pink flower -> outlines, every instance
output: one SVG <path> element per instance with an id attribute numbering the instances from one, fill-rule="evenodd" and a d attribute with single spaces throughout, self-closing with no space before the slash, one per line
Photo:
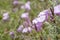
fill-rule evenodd
<path id="1" fill-rule="evenodd" d="M 32 24 L 36 24 L 38 22 L 35 18 L 33 21 L 32 19 Z"/>
<path id="2" fill-rule="evenodd" d="M 38 17 L 45 16 L 45 21 L 48 21 L 49 17 L 50 17 L 51 20 L 52 15 L 51 11 L 48 9 L 46 10 L 45 10 L 39 13 Z"/>
<path id="3" fill-rule="evenodd" d="M 54 7 L 54 13 L 58 15 L 60 15 L 60 5 L 58 5 Z"/>
<path id="4" fill-rule="evenodd" d="M 10 32 L 9 34 L 11 38 L 14 38 L 15 37 L 14 32 Z"/>
<path id="5" fill-rule="evenodd" d="M 9 19 L 9 13 L 7 12 L 3 14 L 3 18 L 1 18 L 5 21 Z"/>
<path id="6" fill-rule="evenodd" d="M 30 27 L 25 27 L 22 32 L 23 33 L 25 33 L 32 32 L 32 28 Z"/>
<path id="7" fill-rule="evenodd" d="M 30 18 L 26 18 L 25 21 L 30 25 L 28 26 L 32 26 L 32 24 Z"/>
<path id="8" fill-rule="evenodd" d="M 34 26 L 34 28 L 37 30 L 35 31 L 40 31 L 42 27 L 43 23 L 45 20 L 45 18 L 41 19 L 42 18 L 37 18 L 32 21 L 32 22 Z"/>
<path id="9" fill-rule="evenodd" d="M 20 25 L 17 30 L 17 32 L 22 32 L 23 28 L 24 28 L 23 25 Z"/>
<path id="10" fill-rule="evenodd" d="M 18 5 L 19 2 L 16 0 L 14 0 L 13 3 L 13 5 Z"/>
<path id="11" fill-rule="evenodd" d="M 48 14 L 50 12 L 47 10 L 45 10 L 41 12 L 38 14 L 38 17 L 41 16 Z"/>
<path id="12" fill-rule="evenodd" d="M 39 22 L 35 24 L 35 28 L 38 33 L 42 28 L 43 23 Z"/>
<path id="13" fill-rule="evenodd" d="M 21 9 L 24 9 L 28 11 L 31 9 L 30 5 L 30 1 L 27 1 L 24 6 L 23 4 L 21 7 Z"/>
<path id="14" fill-rule="evenodd" d="M 24 12 L 21 16 L 21 18 L 25 19 L 29 17 L 29 13 L 27 11 L 25 14 Z"/>
<path id="15" fill-rule="evenodd" d="M 44 22 L 46 20 L 46 16 L 44 15 L 42 16 L 41 16 L 35 19 L 39 22 Z"/>
<path id="16" fill-rule="evenodd" d="M 23 33 L 28 33 L 28 29 L 29 28 L 25 27 L 22 32 Z"/>
<path id="17" fill-rule="evenodd" d="M 25 3 L 25 8 L 26 10 L 30 10 L 31 9 L 30 5 L 30 1 L 27 1 L 26 5 Z"/>
<path id="18" fill-rule="evenodd" d="M 32 23 L 35 24 L 39 22 L 44 22 L 46 18 L 46 16 L 44 15 L 39 17 L 38 17 L 33 20 Z"/>
<path id="19" fill-rule="evenodd" d="M 31 32 L 32 30 L 32 28 L 30 27 L 28 27 L 28 32 Z"/>
<path id="20" fill-rule="evenodd" d="M 21 18 L 25 20 L 25 22 L 23 23 L 27 28 L 28 24 L 30 27 L 32 25 L 30 19 L 29 18 L 29 14 L 30 13 L 26 12 L 22 14 L 21 17 Z"/>

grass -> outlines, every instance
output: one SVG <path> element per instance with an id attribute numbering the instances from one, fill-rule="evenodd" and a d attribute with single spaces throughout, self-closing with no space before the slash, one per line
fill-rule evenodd
<path id="1" fill-rule="evenodd" d="M 23 22 L 22 21 L 21 19 L 20 24 L 18 24 L 18 22 L 20 18 L 20 16 L 24 11 L 25 10 L 20 10 L 14 13 L 13 11 L 12 13 L 12 6 L 13 8 L 12 1 L 13 0 L 0 0 L 0 40 L 12 40 L 9 35 L 10 30 L 11 31 L 14 31 L 15 35 L 17 38 L 14 40 L 40 40 L 40 36 L 42 36 L 43 40 L 48 40 L 52 39 L 53 40 L 57 40 L 57 38 L 60 40 L 60 30 L 59 32 L 60 28 L 60 19 L 57 15 L 56 18 L 57 25 L 56 23 L 56 25 L 52 23 L 48 23 L 50 24 L 47 23 L 44 23 L 44 29 L 43 27 L 42 32 L 38 32 L 34 31 L 31 33 L 26 34 L 18 33 L 17 34 L 16 30 L 18 27 L 18 25 L 19 25 Z M 51 2 L 48 0 L 46 0 L 42 2 L 39 0 L 31 0 L 31 9 L 29 17 L 30 15 L 30 19 L 34 19 L 39 13 L 40 12 L 51 7 Z M 7 22 L 3 22 L 2 20 L 2 16 L 4 12 L 9 12 L 10 20 Z M 55 28 L 54 30 L 54 26 L 57 26 L 57 33 L 54 32 Z M 26 2 L 26 0 L 20 0 L 18 1 Z M 52 24 L 53 24 L 53 25 L 52 26 Z M 58 37 L 55 37 L 56 36 Z"/>

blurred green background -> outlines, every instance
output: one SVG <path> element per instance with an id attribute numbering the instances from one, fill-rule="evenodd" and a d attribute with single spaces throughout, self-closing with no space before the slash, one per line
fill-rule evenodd
<path id="1" fill-rule="evenodd" d="M 41 30 L 43 31 L 38 32 L 34 31 L 31 33 L 26 34 L 18 33 L 17 34 L 16 30 L 18 27 L 18 25 L 19 25 L 23 22 L 22 21 L 21 19 L 20 24 L 18 24 L 18 22 L 20 18 L 20 15 L 25 11 L 23 10 L 18 10 L 18 11 L 14 13 L 13 11 L 12 13 L 13 5 L 12 4 L 13 0 L 0 0 L 0 40 L 12 40 L 9 35 L 10 30 L 11 31 L 14 31 L 16 37 L 15 40 L 41 40 L 42 37 L 42 40 L 60 40 L 60 17 L 58 16 L 54 17 L 56 18 L 56 24 L 49 22 L 45 22 L 43 27 L 45 27 Z M 30 0 L 31 2 L 31 8 L 30 15 L 29 15 L 31 20 L 35 18 L 35 16 L 36 18 L 39 13 L 40 12 L 51 7 L 51 5 L 55 6 L 59 4 L 60 4 L 60 0 L 42 0 L 44 1 L 40 0 Z M 10 20 L 7 22 L 3 22 L 2 20 L 2 16 L 4 12 L 9 12 Z M 27 0 L 20 0 L 18 1 L 26 3 Z M 56 3 L 56 1 L 57 1 L 57 2 Z M 56 31 L 55 32 L 55 30 L 56 30 Z M 41 37 L 40 38 L 40 36 L 41 36 Z"/>

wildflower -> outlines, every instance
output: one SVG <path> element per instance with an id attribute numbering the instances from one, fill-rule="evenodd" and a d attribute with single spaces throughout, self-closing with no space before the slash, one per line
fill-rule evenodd
<path id="1" fill-rule="evenodd" d="M 35 25 L 33 23 L 31 27 L 33 28 L 31 29 L 35 29 Z"/>
<path id="2" fill-rule="evenodd" d="M 18 5 L 19 4 L 18 0 L 14 0 L 13 3 L 13 5 Z"/>
<path id="3" fill-rule="evenodd" d="M 17 30 L 17 32 L 22 32 L 23 28 L 24 28 L 23 25 L 20 25 Z"/>
<path id="4" fill-rule="evenodd" d="M 60 15 L 60 5 L 58 5 L 54 7 L 54 13 L 58 15 Z"/>
<path id="5" fill-rule="evenodd" d="M 29 17 L 24 20 L 29 24 L 27 25 L 32 26 L 32 24 Z"/>
<path id="6" fill-rule="evenodd" d="M 39 18 L 37 18 L 33 20 L 32 23 L 34 24 L 34 28 L 38 31 L 40 31 L 42 27 L 43 23 L 45 19 L 45 17 L 43 20 Z"/>
<path id="7" fill-rule="evenodd" d="M 32 28 L 30 27 L 28 27 L 28 32 L 31 32 L 32 30 Z"/>
<path id="8" fill-rule="evenodd" d="M 46 16 L 44 15 L 42 16 L 41 16 L 35 19 L 39 22 L 44 22 L 46 20 Z"/>
<path id="9" fill-rule="evenodd" d="M 27 1 L 26 5 L 25 3 L 25 8 L 26 10 L 30 10 L 31 9 L 30 5 L 30 1 Z"/>
<path id="10" fill-rule="evenodd" d="M 25 27 L 22 32 L 23 33 L 28 33 L 28 29 L 29 28 Z"/>
<path id="11" fill-rule="evenodd" d="M 30 5 L 30 1 L 27 1 L 23 6 L 22 4 L 20 8 L 22 9 L 26 9 L 24 10 L 29 11 L 31 9 Z"/>
<path id="12" fill-rule="evenodd" d="M 39 16 L 37 17 L 49 14 L 49 10 L 45 10 L 41 12 L 37 15 Z"/>
<path id="13" fill-rule="evenodd" d="M 46 16 L 44 15 L 36 18 L 32 21 L 33 23 L 34 24 L 40 22 L 44 22 L 46 18 Z"/>
<path id="14" fill-rule="evenodd" d="M 14 36 L 14 32 L 11 31 L 9 34 L 12 39 L 14 39 L 15 34 Z"/>
<path id="15" fill-rule="evenodd" d="M 31 26 L 32 25 L 30 19 L 29 18 L 29 14 L 30 13 L 26 12 L 22 14 L 21 17 L 21 19 L 22 17 L 25 21 L 24 25 L 26 26 L 27 25 Z"/>
<path id="16" fill-rule="evenodd" d="M 29 14 L 30 13 L 26 12 L 22 14 L 21 17 L 21 18 L 25 19 L 28 18 Z"/>
<path id="17" fill-rule="evenodd" d="M 7 11 L 6 13 L 3 14 L 3 18 L 1 18 L 5 21 L 9 19 L 9 15 Z"/>
<path id="18" fill-rule="evenodd" d="M 42 28 L 43 23 L 39 22 L 35 24 L 35 28 L 37 32 L 41 30 Z"/>
<path id="19" fill-rule="evenodd" d="M 48 9 L 46 10 L 45 10 L 39 13 L 38 17 L 45 16 L 45 21 L 48 21 L 48 19 L 52 14 L 50 10 Z"/>

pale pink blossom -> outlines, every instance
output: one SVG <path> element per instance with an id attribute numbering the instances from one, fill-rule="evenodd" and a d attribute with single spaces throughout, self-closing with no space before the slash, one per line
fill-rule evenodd
<path id="1" fill-rule="evenodd" d="M 27 1 L 24 5 L 20 5 L 22 6 L 19 8 L 24 9 L 27 11 L 31 10 L 30 3 L 30 1 Z"/>
<path id="2" fill-rule="evenodd" d="M 34 24 L 40 22 L 44 22 L 46 18 L 46 16 L 44 15 L 36 18 L 32 21 L 33 23 Z"/>
<path id="3" fill-rule="evenodd" d="M 39 13 L 38 17 L 45 16 L 45 21 L 48 21 L 48 19 L 52 14 L 50 10 L 48 9 L 46 10 L 45 10 Z"/>
<path id="4" fill-rule="evenodd" d="M 48 14 L 50 12 L 47 10 L 45 10 L 41 12 L 38 14 L 38 17 L 41 16 Z"/>
<path id="5" fill-rule="evenodd" d="M 24 28 L 22 31 L 22 33 L 28 33 L 28 28 Z"/>
<path id="6" fill-rule="evenodd" d="M 15 0 L 13 1 L 13 5 L 18 5 L 19 1 Z"/>
<path id="7" fill-rule="evenodd" d="M 32 28 L 30 27 L 28 27 L 28 32 L 32 32 Z"/>
<path id="8" fill-rule="evenodd" d="M 54 14 L 60 15 L 60 5 L 58 5 L 54 7 Z"/>
<path id="9" fill-rule="evenodd" d="M 21 16 L 21 18 L 25 18 L 24 19 L 29 17 L 29 13 L 27 12 L 23 13 Z"/>
<path id="10" fill-rule="evenodd" d="M 45 22 L 45 17 L 40 17 L 42 18 L 37 18 L 32 21 L 32 22 L 34 26 L 32 27 L 36 29 L 36 31 L 40 31 L 42 27 L 44 20 Z"/>
<path id="11" fill-rule="evenodd" d="M 39 22 L 35 24 L 35 28 L 38 33 L 42 28 L 43 24 L 42 22 L 41 22 Z"/>
<path id="12" fill-rule="evenodd" d="M 27 3 L 25 3 L 25 8 L 26 10 L 30 10 L 31 9 L 30 5 L 30 1 L 27 1 Z"/>
<path id="13" fill-rule="evenodd" d="M 3 18 L 2 19 L 6 21 L 7 20 L 9 19 L 9 13 L 7 12 L 3 14 Z"/>
<path id="14" fill-rule="evenodd" d="M 17 32 L 22 32 L 23 28 L 24 28 L 23 25 L 20 25 L 17 30 Z"/>
<path id="15" fill-rule="evenodd" d="M 44 22 L 46 20 L 46 16 L 44 15 L 42 16 L 41 16 L 35 19 L 39 22 Z"/>
<path id="16" fill-rule="evenodd" d="M 9 34 L 12 39 L 14 39 L 15 35 L 14 32 L 11 31 Z"/>

